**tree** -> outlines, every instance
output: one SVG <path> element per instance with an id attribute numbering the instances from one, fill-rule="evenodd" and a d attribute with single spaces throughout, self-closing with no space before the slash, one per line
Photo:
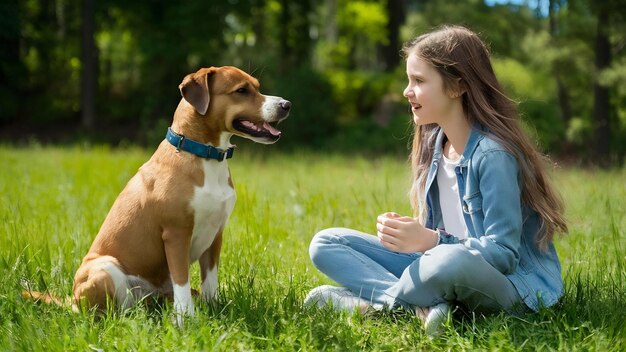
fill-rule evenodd
<path id="1" fill-rule="evenodd" d="M 82 126 L 89 130 L 93 130 L 95 126 L 96 116 L 96 111 L 95 102 L 98 74 L 97 67 L 98 57 L 94 37 L 95 30 L 94 15 L 95 8 L 94 4 L 94 0 L 83 0 L 82 7 L 82 21 L 81 52 L 81 116 Z"/>
<path id="2" fill-rule="evenodd" d="M 611 37 L 623 40 L 623 36 L 615 34 L 624 29 L 619 25 L 626 17 L 626 7 L 623 0 L 609 0 L 601 2 L 593 2 L 589 5 L 597 18 L 594 49 L 595 57 L 594 94 L 593 122 L 593 145 L 592 149 L 594 160 L 600 167 L 608 167 L 612 157 L 611 140 L 614 131 L 620 132 L 619 125 L 615 126 L 613 120 L 619 124 L 619 119 L 614 119 L 614 115 L 617 110 L 611 103 L 612 87 L 604 83 L 601 78 L 604 72 L 610 69 L 613 59 L 614 53 L 623 52 L 624 43 L 617 42 L 614 47 Z"/>
<path id="3" fill-rule="evenodd" d="M 553 64 L 553 73 L 556 82 L 557 96 L 562 119 L 566 126 L 571 119 L 572 115 L 568 92 L 562 78 L 562 65 L 558 62 L 562 60 L 557 59 L 557 62 Z M 558 27 L 557 14 L 558 10 L 561 6 L 561 0 L 549 0 L 549 31 L 553 43 L 558 42 Z"/>
<path id="4" fill-rule="evenodd" d="M 601 166 L 608 167 L 610 139 L 611 135 L 610 130 L 610 109 L 609 92 L 608 88 L 603 86 L 596 80 L 594 83 L 594 115 L 593 122 L 594 130 L 593 153 L 594 160 Z M 607 32 L 607 23 L 609 23 L 609 16 L 606 8 L 601 7 L 598 12 L 597 17 L 597 28 L 595 44 L 595 53 L 596 57 L 595 62 L 597 72 L 600 72 L 610 66 L 611 60 L 611 48 Z"/>
<path id="5" fill-rule="evenodd" d="M 380 46 L 380 50 L 384 65 L 385 71 L 389 72 L 394 70 L 400 62 L 400 57 L 399 50 L 401 45 L 400 40 L 400 27 L 404 24 L 406 17 L 406 0 L 387 0 L 386 8 L 388 16 L 387 29 L 388 37 L 388 41 Z"/>
<path id="6" fill-rule="evenodd" d="M 309 0 L 296 1 L 286 0 L 281 0 L 281 11 L 279 36 L 280 48 L 280 57 L 281 63 L 280 70 L 282 75 L 298 66 L 308 66 L 310 62 L 311 41 L 309 35 L 309 27 L 308 14 L 313 9 Z"/>
<path id="7" fill-rule="evenodd" d="M 20 21 L 18 0 L 6 0 L 0 8 L 0 17 L 4 19 L 0 23 L 0 119 L 0 124 L 2 124 L 18 118 L 21 85 L 20 84 L 21 73 L 23 73 L 23 66 L 20 59 Z"/>

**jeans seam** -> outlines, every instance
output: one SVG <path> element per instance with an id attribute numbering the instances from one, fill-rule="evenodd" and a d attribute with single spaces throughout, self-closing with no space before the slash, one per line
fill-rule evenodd
<path id="1" fill-rule="evenodd" d="M 359 247 L 374 250 L 381 253 L 392 253 L 399 256 L 404 256 L 410 258 L 416 257 L 417 253 L 405 253 L 397 252 L 386 249 L 386 248 L 368 244 L 354 243 L 346 239 L 342 236 L 338 235 L 332 235 L 337 242 L 341 244 L 349 247 L 355 249 L 352 247 Z"/>

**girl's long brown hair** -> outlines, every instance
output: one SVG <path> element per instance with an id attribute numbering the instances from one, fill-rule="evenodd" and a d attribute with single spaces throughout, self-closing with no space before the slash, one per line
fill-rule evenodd
<path id="1" fill-rule="evenodd" d="M 563 215 L 564 208 L 562 200 L 549 181 L 544 168 L 547 158 L 540 154 L 521 128 L 515 103 L 504 94 L 491 65 L 489 51 L 478 35 L 465 27 L 457 26 L 444 26 L 436 30 L 417 37 L 405 43 L 403 50 L 404 56 L 415 55 L 433 65 L 442 77 L 445 90 L 449 92 L 460 91 L 459 83 L 462 87 L 462 102 L 465 114 L 471 125 L 477 123 L 484 127 L 484 133 L 498 142 L 516 157 L 520 170 L 522 186 L 521 200 L 523 204 L 535 210 L 540 215 L 541 225 L 536 240 L 539 248 L 545 250 L 556 233 L 567 233 L 567 225 Z M 425 184 L 435 145 L 436 131 L 437 125 L 415 126 L 411 157 L 413 185 L 410 192 L 411 201 L 415 214 L 424 222 L 426 214 Z"/>

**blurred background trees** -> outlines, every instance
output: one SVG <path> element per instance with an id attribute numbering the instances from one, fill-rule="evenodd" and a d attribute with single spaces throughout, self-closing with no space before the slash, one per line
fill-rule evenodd
<path id="1" fill-rule="evenodd" d="M 463 24 L 480 33 L 490 45 L 496 71 L 509 94 L 518 102 L 527 131 L 535 137 L 544 151 L 564 158 L 592 161 L 602 165 L 623 161 L 626 150 L 626 0 L 543 0 L 498 4 L 493 1 L 405 0 L 323 0 L 137 1 L 1 0 L 0 13 L 0 140 L 15 142 L 35 138 L 42 141 L 65 142 L 88 140 L 117 144 L 123 141 L 154 146 L 162 137 L 180 97 L 177 86 L 186 74 L 206 66 L 235 65 L 260 78 L 264 93 L 284 96 L 295 104 L 290 119 L 280 125 L 285 134 L 276 148 L 305 147 L 405 153 L 411 130 L 406 104 L 401 94 L 405 84 L 404 63 L 398 52 L 403 41 L 443 23 Z"/>

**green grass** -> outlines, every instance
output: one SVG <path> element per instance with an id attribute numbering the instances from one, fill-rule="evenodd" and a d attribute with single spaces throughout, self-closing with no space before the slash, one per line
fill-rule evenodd
<path id="1" fill-rule="evenodd" d="M 312 287 L 331 282 L 313 268 L 308 257 L 308 243 L 315 232 L 329 226 L 348 226 L 372 233 L 376 215 L 389 210 L 408 213 L 408 169 L 404 160 L 382 157 L 376 159 L 312 153 L 277 154 L 270 152 L 258 154 L 248 145 L 229 162 L 239 199 L 226 231 L 220 270 L 220 299 L 213 305 L 197 304 L 196 315 L 182 330 L 172 324 L 169 306 L 155 311 L 137 307 L 125 313 L 111 313 L 99 320 L 87 312 L 75 314 L 65 309 L 22 301 L 20 294 L 24 282 L 62 296 L 71 294 L 72 278 L 115 197 L 151 152 L 140 149 L 113 150 L 105 147 L 45 148 L 34 146 L 26 148 L 0 147 L 0 304 L 0 350 L 36 351 L 135 350 L 214 350 L 221 351 L 244 350 L 381 350 L 396 351 L 435 350 L 543 350 L 626 351 L 626 252 L 624 234 L 626 227 L 626 170 L 596 171 L 568 168 L 556 170 L 555 179 L 565 198 L 571 233 L 557 242 L 566 282 L 566 295 L 556 307 L 518 318 L 502 315 L 458 321 L 437 340 L 426 339 L 416 319 L 409 314 L 389 314 L 366 318 L 301 306 L 304 296 Z M 199 287 L 198 267 L 194 264 L 192 286 Z"/>

